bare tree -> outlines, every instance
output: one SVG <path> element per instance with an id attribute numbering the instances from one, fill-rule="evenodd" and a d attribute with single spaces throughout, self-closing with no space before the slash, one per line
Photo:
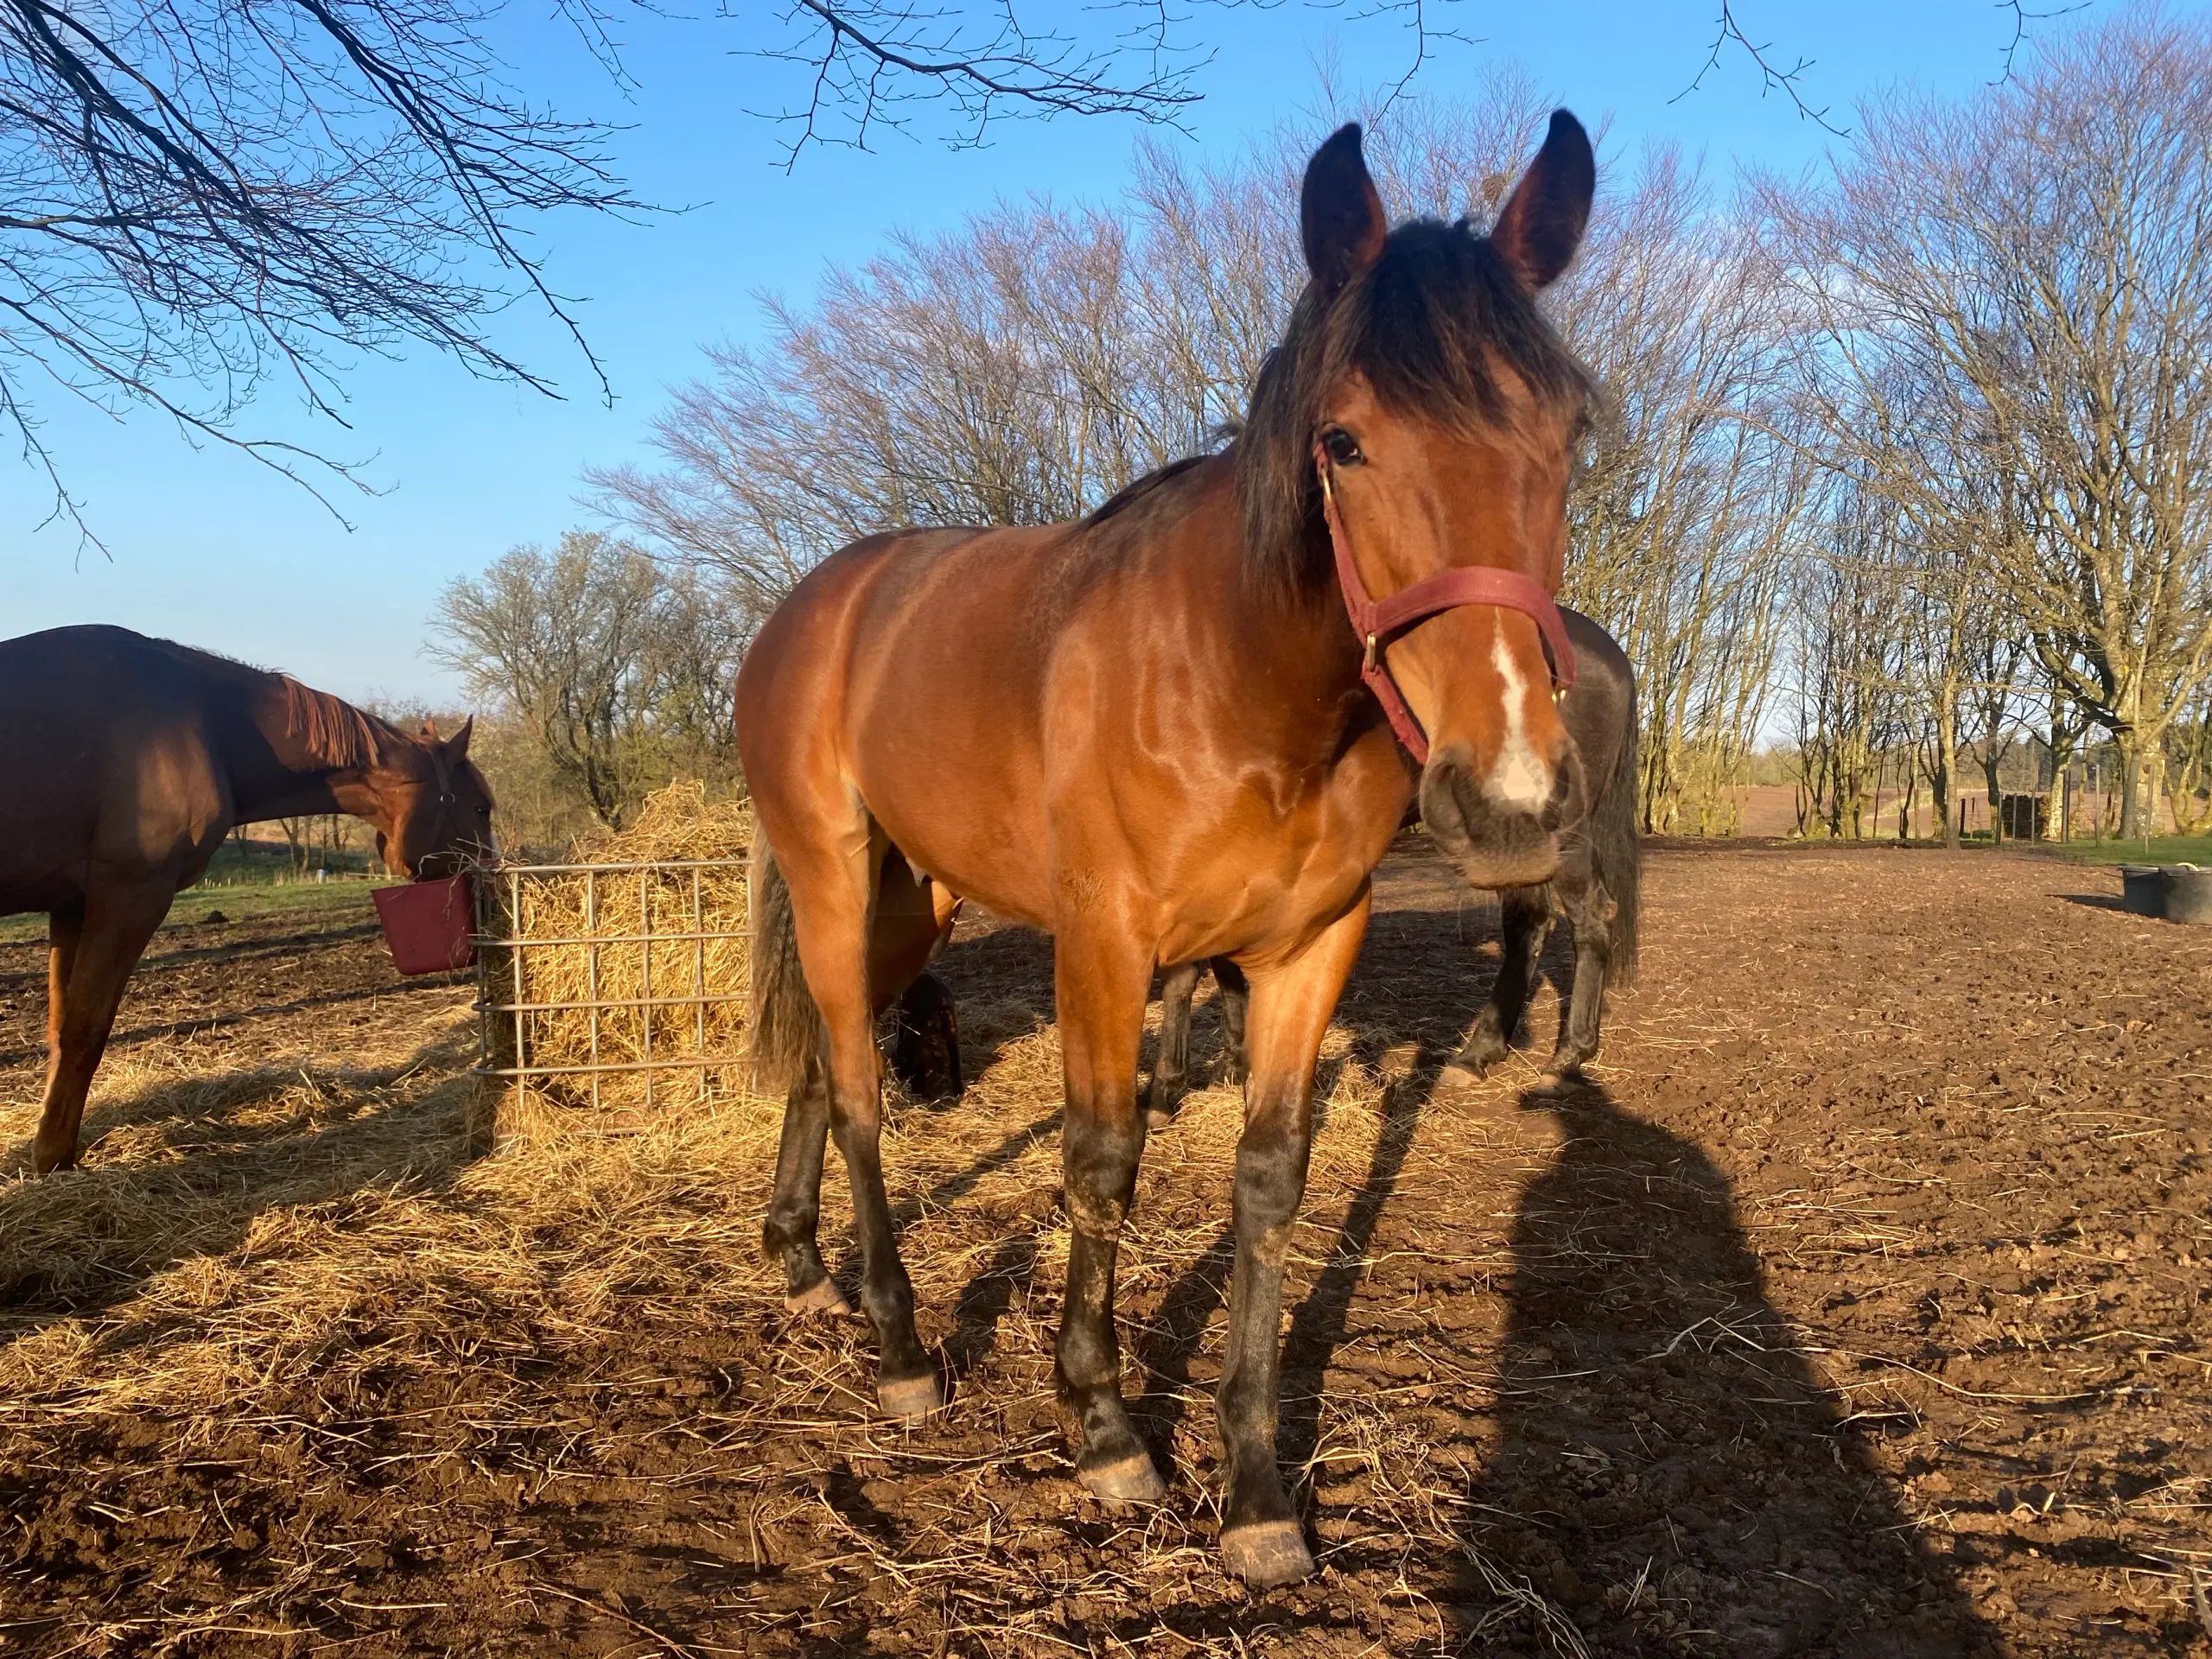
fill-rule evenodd
<path id="1" fill-rule="evenodd" d="M 443 594 L 431 656 L 461 672 L 471 693 L 523 722 L 556 774 L 566 780 L 601 823 L 617 828 L 649 789 L 678 771 L 699 772 L 721 766 L 732 744 L 730 688 L 741 639 L 727 604 L 692 572 L 664 570 L 633 546 L 597 531 L 571 531 L 550 556 L 533 547 L 517 548 L 493 563 L 480 579 L 455 581 Z"/>
<path id="2" fill-rule="evenodd" d="M 1637 666 L 1643 698 L 1643 804 L 1648 829 L 1728 831 L 1736 826 L 1736 794 L 1760 720 L 1780 633 L 1777 613 L 1785 560 L 1808 501 L 1809 467 L 1758 419 L 1775 372 L 1777 316 L 1772 292 L 1751 260 L 1751 232 L 1740 215 L 1715 207 L 1698 175 L 1662 148 L 1611 188 L 1582 263 L 1554 303 L 1568 339 L 1599 372 L 1605 394 L 1585 469 L 1569 501 L 1573 549 L 1565 594 L 1621 638 Z"/>
<path id="3" fill-rule="evenodd" d="M 1808 326 L 1803 397 L 1833 454 L 1863 472 L 1911 516 L 1926 543 L 1962 557 L 2021 619 L 2043 671 L 2112 736 L 2120 752 L 2123 833 L 2141 833 L 2164 732 L 2212 666 L 2212 379 L 2202 370 L 2212 346 L 2212 27 L 2139 10 L 2054 46 L 2018 79 L 1959 107 L 1898 94 L 1866 111 L 1864 139 L 1815 194 L 1769 186 L 1764 200 Z"/>
<path id="4" fill-rule="evenodd" d="M 1858 839 L 1865 836 L 1885 754 L 1897 747 L 1906 730 L 1915 596 L 1909 580 L 1910 560 L 1897 514 L 1883 499 L 1847 478 L 1832 480 L 1823 493 L 1816 536 L 1792 563 L 1790 662 L 1799 779 L 1799 829 Z"/>

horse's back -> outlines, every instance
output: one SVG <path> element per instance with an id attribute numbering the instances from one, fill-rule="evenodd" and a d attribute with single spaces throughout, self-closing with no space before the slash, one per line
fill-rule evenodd
<path id="1" fill-rule="evenodd" d="M 0 643 L 0 913 L 55 908 L 80 899 L 95 862 L 124 865 L 172 857 L 180 840 L 196 841 L 222 808 L 223 785 L 208 756 L 203 714 L 183 649 L 117 627 L 97 625 L 48 630 Z"/>
<path id="2" fill-rule="evenodd" d="M 1581 613 L 1562 607 L 1560 612 L 1576 658 L 1577 683 L 1561 702 L 1562 718 L 1582 760 L 1593 805 L 1604 784 L 1613 776 L 1624 745 L 1632 741 L 1635 728 L 1636 694 L 1633 668 L 1623 647 L 1604 626 Z"/>

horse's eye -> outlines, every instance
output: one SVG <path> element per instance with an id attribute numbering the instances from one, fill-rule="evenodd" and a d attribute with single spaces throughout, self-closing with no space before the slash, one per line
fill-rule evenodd
<path id="1" fill-rule="evenodd" d="M 1332 462 L 1337 466 L 1348 467 L 1358 464 L 1363 460 L 1363 455 L 1352 435 L 1340 427 L 1332 427 L 1323 434 L 1322 442 L 1325 451 Z"/>

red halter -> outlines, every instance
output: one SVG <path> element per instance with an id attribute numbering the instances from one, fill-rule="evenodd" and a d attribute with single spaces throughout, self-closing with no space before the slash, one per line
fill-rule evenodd
<path id="1" fill-rule="evenodd" d="M 1459 567 L 1442 571 L 1378 602 L 1370 599 L 1353 563 L 1334 498 L 1326 453 L 1317 445 L 1315 459 L 1340 588 L 1352 627 L 1365 646 L 1361 677 L 1379 701 L 1397 738 L 1418 765 L 1427 765 L 1430 753 L 1426 735 L 1389 671 L 1383 655 L 1389 637 L 1414 623 L 1447 610 L 1471 605 L 1484 605 L 1520 611 L 1534 620 L 1548 645 L 1555 696 L 1575 683 L 1575 658 L 1555 601 L 1537 582 L 1516 572 L 1484 567 Z"/>

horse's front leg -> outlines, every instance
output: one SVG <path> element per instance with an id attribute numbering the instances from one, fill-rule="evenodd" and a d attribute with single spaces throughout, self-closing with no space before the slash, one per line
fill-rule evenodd
<path id="1" fill-rule="evenodd" d="M 65 909 L 50 915 L 49 997 L 49 1065 L 41 1120 L 34 1139 L 33 1167 L 41 1175 L 72 1166 L 77 1161 L 82 1113 L 130 974 L 170 906 L 175 881 L 158 876 L 143 881 L 94 889 L 81 909 Z"/>
<path id="2" fill-rule="evenodd" d="M 1575 964 L 1571 994 L 1554 1052 L 1544 1069 L 1545 1083 L 1560 1082 L 1580 1073 L 1581 1065 L 1599 1052 L 1605 988 L 1611 969 L 1610 938 L 1616 905 L 1603 885 L 1592 877 L 1579 891 L 1563 893 L 1575 942 Z"/>
<path id="3" fill-rule="evenodd" d="M 1552 922 L 1550 889 L 1541 886 L 1505 888 L 1500 892 L 1503 957 L 1490 1001 L 1483 1007 L 1462 1048 L 1446 1064 L 1439 1080 L 1446 1087 L 1465 1086 L 1485 1076 L 1491 1066 L 1508 1056 L 1535 987 L 1537 968 Z"/>
<path id="4" fill-rule="evenodd" d="M 1236 1260 L 1231 1288 L 1227 1353 L 1218 1393 L 1219 1432 L 1229 1466 L 1221 1547 L 1229 1569 L 1259 1588 L 1308 1577 L 1314 1567 L 1281 1478 L 1276 1450 L 1280 1362 L 1279 1325 L 1285 1259 L 1304 1191 L 1310 1149 L 1312 1090 L 1319 1048 L 1367 925 L 1371 895 L 1363 889 L 1356 905 L 1289 961 L 1254 966 L 1249 1030 L 1251 1069 L 1245 1092 L 1245 1127 L 1236 1151 L 1235 1192 Z"/>
<path id="5" fill-rule="evenodd" d="M 1120 1392 L 1121 1354 L 1115 1326 L 1114 1294 L 1119 1234 L 1129 1209 L 1147 1128 L 1135 1087 L 1147 989 L 1154 967 L 1151 945 L 1104 925 L 1078 925 L 1056 936 L 1056 996 L 1064 1058 L 1065 1112 L 1064 1132 L 1065 1198 L 1072 1230 L 1063 1319 L 1056 1348 L 1056 1380 L 1059 1398 L 1079 1429 L 1077 1474 L 1086 1489 L 1104 1498 L 1140 1502 L 1155 1501 L 1165 1490 L 1149 1454 L 1134 1430 Z"/>

